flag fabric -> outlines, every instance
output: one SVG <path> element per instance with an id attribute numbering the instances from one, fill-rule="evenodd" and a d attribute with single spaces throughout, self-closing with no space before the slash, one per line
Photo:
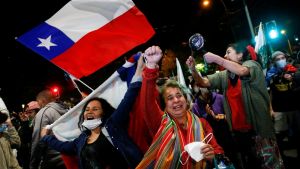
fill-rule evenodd
<path id="1" fill-rule="evenodd" d="M 185 80 L 181 66 L 179 61 L 176 57 L 176 61 L 177 75 L 177 82 L 183 86 L 185 90 L 186 94 L 187 92 L 187 97 L 188 101 L 192 102 L 192 99 L 191 92 L 187 86 Z"/>
<path id="2" fill-rule="evenodd" d="M 9 113 L 9 112 L 2 98 L 0 96 L 0 111 L 3 113 L 8 114 L 6 115 L 10 116 Z"/>
<path id="3" fill-rule="evenodd" d="M 24 45 L 53 63 L 65 71 L 78 78 L 89 75 L 96 71 L 130 50 L 139 45 L 144 43 L 154 35 L 154 30 L 144 15 L 135 5 L 131 0 L 71 0 L 53 16 L 49 19 L 16 39 Z"/>
<path id="4" fill-rule="evenodd" d="M 69 141 L 74 139 L 82 133 L 78 127 L 79 116 L 86 101 L 93 97 L 100 97 L 107 100 L 114 108 L 118 108 L 117 107 L 123 98 L 127 90 L 128 86 L 128 82 L 130 82 L 135 72 L 136 67 L 135 63 L 138 59 L 140 55 L 138 54 L 132 57 L 120 68 L 116 71 L 105 81 L 96 89 L 80 102 L 57 120 L 52 124 L 46 127 L 52 130 L 57 139 L 64 141 Z"/>
<path id="5" fill-rule="evenodd" d="M 256 40 L 255 48 L 255 52 L 259 54 L 261 56 L 262 66 L 264 70 L 267 66 L 268 60 L 267 50 L 266 39 L 264 34 L 263 27 L 262 23 L 260 22 L 259 28 Z"/>

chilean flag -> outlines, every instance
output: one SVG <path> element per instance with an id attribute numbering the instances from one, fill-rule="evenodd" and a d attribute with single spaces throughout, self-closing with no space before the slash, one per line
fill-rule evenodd
<path id="1" fill-rule="evenodd" d="M 101 68 L 135 47 L 146 42 L 153 36 L 155 32 L 141 11 L 135 5 L 131 0 L 71 0 L 53 16 L 49 19 L 16 39 L 21 43 L 42 56 L 70 74 L 78 78 L 89 75 Z"/>
<path id="2" fill-rule="evenodd" d="M 47 128 L 52 130 L 57 139 L 64 141 L 69 141 L 74 139 L 79 136 L 81 132 L 78 126 L 79 116 L 86 101 L 93 97 L 97 97 L 102 98 L 106 100 L 115 108 L 117 108 L 124 96 L 126 92 L 132 78 L 135 73 L 136 67 L 136 63 L 142 53 L 137 53 L 131 57 L 118 69 L 105 81 L 96 89 L 80 102 L 66 113 L 58 119 L 52 124 L 47 126 Z"/>

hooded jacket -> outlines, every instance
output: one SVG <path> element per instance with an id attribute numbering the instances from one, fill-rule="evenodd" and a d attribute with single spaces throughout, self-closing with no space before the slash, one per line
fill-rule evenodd
<path id="1" fill-rule="evenodd" d="M 68 111 L 67 107 L 62 104 L 58 102 L 50 102 L 37 113 L 33 122 L 33 127 L 32 140 L 31 153 L 30 168 L 36 168 L 40 161 L 41 156 L 37 155 L 36 153 L 38 144 L 41 138 L 40 137 L 40 133 L 42 128 L 53 123 L 55 121 Z M 62 159 L 60 157 L 60 153 L 56 151 L 47 148 L 46 152 L 46 156 L 51 156 L 51 158 L 46 160 L 51 163 L 51 159 L 56 159 L 62 163 L 63 163 Z M 37 152 L 40 153 L 42 152 Z"/>

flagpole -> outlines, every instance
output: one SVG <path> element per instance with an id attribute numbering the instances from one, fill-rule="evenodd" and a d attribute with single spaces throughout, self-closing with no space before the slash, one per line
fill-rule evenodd
<path id="1" fill-rule="evenodd" d="M 74 77 L 70 77 L 73 75 L 67 74 L 71 80 L 74 87 L 75 87 L 81 95 L 82 92 L 83 91 L 81 91 L 73 78 Z"/>
<path id="2" fill-rule="evenodd" d="M 81 83 L 86 87 L 92 91 L 95 89 L 93 89 L 86 84 L 82 81 L 79 79 L 78 79 L 72 75 L 68 73 L 67 73 L 70 78 L 72 81 L 74 85 L 78 90 L 81 94 L 81 90 L 80 92 L 79 88 L 76 83 L 75 80 L 79 81 Z"/>

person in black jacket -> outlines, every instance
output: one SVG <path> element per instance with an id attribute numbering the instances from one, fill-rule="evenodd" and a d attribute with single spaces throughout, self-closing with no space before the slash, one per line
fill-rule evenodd
<path id="1" fill-rule="evenodd" d="M 32 122 L 35 116 L 39 110 L 40 108 L 37 101 L 32 101 L 28 103 L 25 108 L 25 111 L 20 113 L 19 115 L 20 119 L 20 127 L 18 131 L 21 141 L 21 145 L 19 149 L 18 148 L 18 153 L 17 158 L 19 162 L 21 167 L 24 169 L 29 169 L 30 154 L 32 137 L 33 127 Z"/>
<path id="2" fill-rule="evenodd" d="M 135 168 L 141 159 L 143 155 L 137 146 L 132 141 L 128 135 L 126 128 L 128 127 L 129 114 L 141 87 L 141 76 L 143 65 L 142 57 L 140 57 L 136 72 L 124 97 L 116 110 L 104 99 L 95 97 L 89 99 L 86 102 L 79 117 L 79 121 L 78 125 L 82 132 L 77 138 L 72 141 L 68 141 L 64 142 L 59 140 L 53 135 L 45 135 L 50 131 L 44 128 L 42 131 L 42 141 L 52 148 L 62 153 L 69 155 L 77 155 L 79 159 L 79 169 L 99 169 L 103 168 L 118 169 L 122 169 Z"/>

